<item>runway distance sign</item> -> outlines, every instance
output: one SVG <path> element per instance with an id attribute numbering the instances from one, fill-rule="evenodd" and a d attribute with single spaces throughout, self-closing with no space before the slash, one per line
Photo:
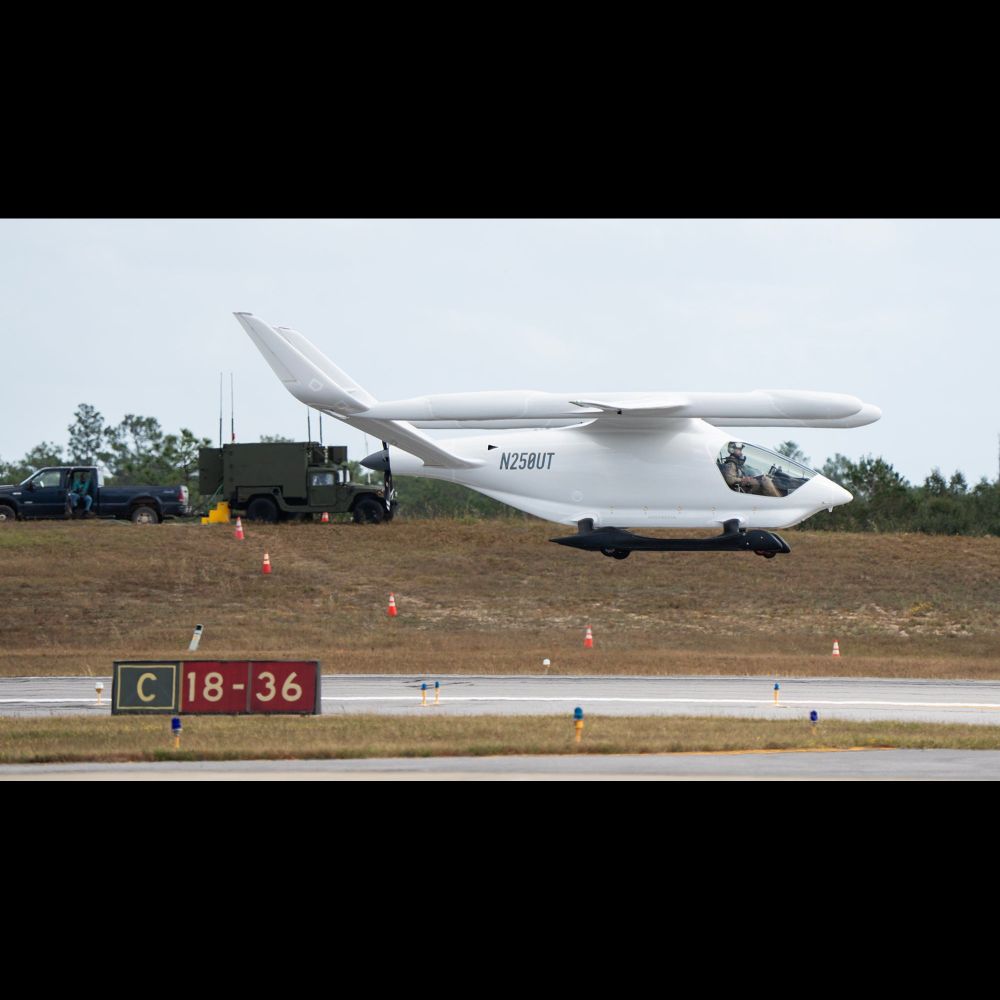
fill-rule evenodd
<path id="1" fill-rule="evenodd" d="M 186 660 L 139 663 L 116 661 L 114 665 L 112 712 L 116 714 L 131 712 L 189 714 L 319 714 L 321 710 L 321 677 L 319 661 Z"/>

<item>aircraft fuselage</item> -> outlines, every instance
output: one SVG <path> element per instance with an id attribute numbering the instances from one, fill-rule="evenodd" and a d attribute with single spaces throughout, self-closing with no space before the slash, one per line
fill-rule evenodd
<path id="1" fill-rule="evenodd" d="M 454 469 L 436 468 L 397 448 L 391 449 L 390 461 L 393 474 L 423 476 L 459 483 L 511 506 L 556 523 L 575 524 L 589 518 L 595 527 L 716 527 L 735 518 L 744 528 L 781 528 L 791 526 L 822 510 L 848 502 L 852 495 L 818 473 L 787 496 L 778 497 L 733 491 L 721 474 L 718 457 L 734 435 L 696 419 L 676 419 L 666 428 L 640 428 L 625 425 L 611 427 L 595 422 L 585 426 L 495 432 L 440 441 L 441 446 L 455 454 L 484 462 L 476 468 Z M 378 453 L 362 464 L 379 468 Z"/>

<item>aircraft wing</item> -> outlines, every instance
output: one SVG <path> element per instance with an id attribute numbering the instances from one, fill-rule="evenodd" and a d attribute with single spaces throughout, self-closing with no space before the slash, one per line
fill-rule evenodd
<path id="1" fill-rule="evenodd" d="M 719 426 L 796 426 L 851 427 L 873 422 L 880 417 L 880 410 L 851 395 L 799 390 L 758 390 L 734 393 L 599 393 L 578 395 L 530 391 L 494 391 L 433 395 L 376 403 L 366 412 L 367 417 L 412 421 L 422 427 L 522 427 L 563 426 L 584 421 L 602 423 L 624 417 L 649 419 L 698 418 Z"/>
<path id="2" fill-rule="evenodd" d="M 723 417 L 703 418 L 710 424 L 720 427 L 734 426 L 805 427 L 832 428 L 851 428 L 863 426 L 875 422 L 881 418 L 881 409 L 871 404 L 862 404 L 858 411 L 848 416 L 836 418 L 821 418 L 817 417 L 805 418 L 797 417 L 747 418 Z"/>
<path id="3" fill-rule="evenodd" d="M 449 452 L 411 425 L 402 420 L 369 418 L 369 410 L 378 402 L 303 336 L 288 328 L 273 328 L 262 320 L 247 312 L 236 312 L 235 316 L 289 392 L 303 403 L 344 421 L 416 456 L 429 466 L 448 468 L 471 468 L 482 464 L 481 460 L 466 459 Z"/>
<path id="4" fill-rule="evenodd" d="M 289 392 L 302 402 L 361 429 L 422 459 L 426 465 L 445 468 L 471 468 L 483 464 L 480 459 L 465 459 L 443 448 L 417 428 L 479 428 L 550 427 L 580 425 L 612 426 L 617 420 L 630 427 L 656 427 L 661 420 L 698 418 L 717 426 L 855 427 L 880 419 L 880 410 L 850 395 L 796 390 L 761 390 L 713 393 L 642 392 L 566 394 L 528 390 L 470 392 L 422 396 L 380 403 L 298 332 L 286 327 L 274 328 L 248 312 L 236 312 L 235 316 Z"/>

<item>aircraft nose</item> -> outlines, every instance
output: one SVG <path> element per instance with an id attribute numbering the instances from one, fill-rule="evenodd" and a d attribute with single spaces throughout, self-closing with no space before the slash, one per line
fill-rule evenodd
<path id="1" fill-rule="evenodd" d="M 382 473 L 386 472 L 388 463 L 388 452 L 386 448 L 373 453 L 361 460 L 360 464 L 364 467 Z"/>
<path id="2" fill-rule="evenodd" d="M 816 476 L 823 488 L 823 496 L 825 501 L 825 506 L 831 507 L 838 506 L 851 502 L 854 496 L 847 490 L 836 483 L 822 476 Z"/>

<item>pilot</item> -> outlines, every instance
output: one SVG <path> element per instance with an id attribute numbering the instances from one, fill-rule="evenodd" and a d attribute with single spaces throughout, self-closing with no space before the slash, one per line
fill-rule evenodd
<path id="1" fill-rule="evenodd" d="M 743 453 L 743 445 L 738 442 L 730 442 L 728 448 L 728 456 L 723 465 L 722 469 L 723 475 L 727 483 L 733 491 L 776 497 L 783 496 L 769 476 L 765 474 L 754 476 L 745 475 L 743 469 L 746 459 Z"/>

